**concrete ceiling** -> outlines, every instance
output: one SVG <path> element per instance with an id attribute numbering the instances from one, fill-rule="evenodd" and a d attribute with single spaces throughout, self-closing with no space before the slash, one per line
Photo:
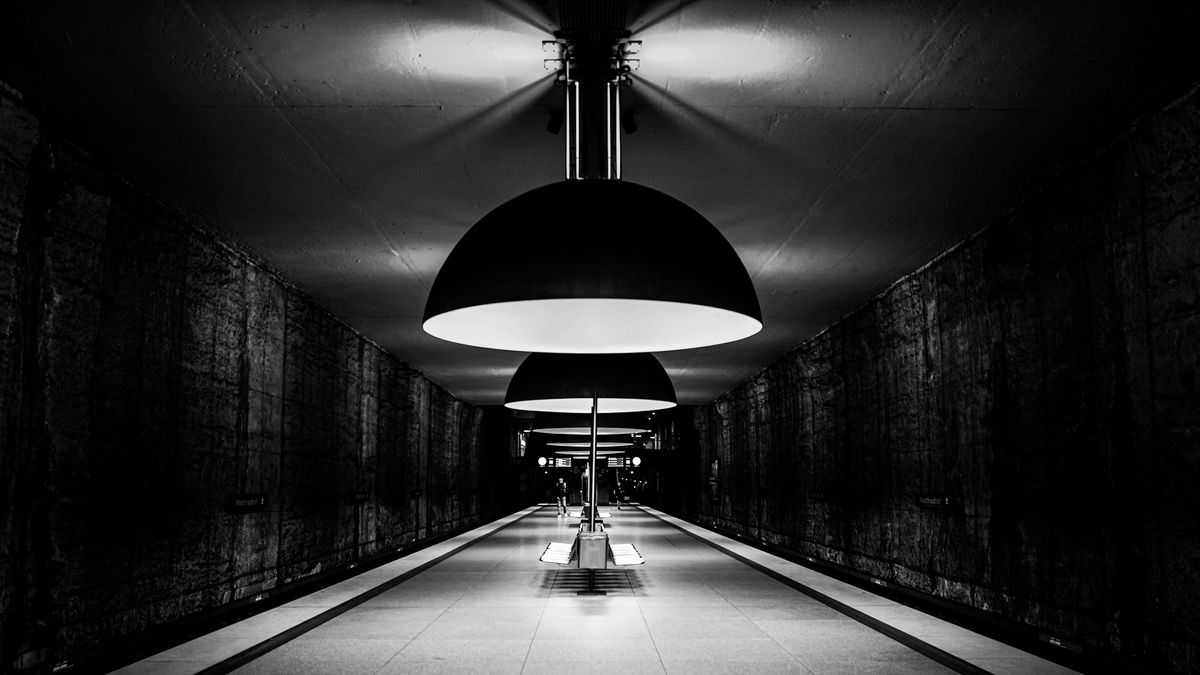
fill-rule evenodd
<path id="1" fill-rule="evenodd" d="M 706 402 L 733 387 L 1019 202 L 1059 167 L 1087 156 L 1200 80 L 1200 57 L 1194 46 L 1200 3 L 888 0 L 790 3 L 770 0 L 628 1 L 629 27 L 643 43 L 642 66 L 625 98 L 639 129 L 624 139 L 624 178 L 670 193 L 705 214 L 737 248 L 755 283 L 766 319 L 761 334 L 729 345 L 659 354 L 684 403 Z M 430 337 L 419 327 L 426 296 L 443 259 L 466 229 L 493 207 L 529 189 L 562 179 L 563 139 L 545 128 L 562 95 L 542 66 L 540 43 L 555 31 L 555 2 L 306 0 L 287 2 L 205 0 L 105 3 L 37 2 L 7 2 L 1 75 L 85 147 L 152 192 L 222 228 L 351 326 L 469 402 L 498 403 L 522 354 L 459 346 Z"/>

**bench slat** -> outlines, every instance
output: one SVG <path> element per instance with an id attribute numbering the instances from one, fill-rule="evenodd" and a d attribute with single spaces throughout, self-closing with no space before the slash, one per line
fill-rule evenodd
<path id="1" fill-rule="evenodd" d="M 574 550 L 574 546 L 570 544 L 554 542 L 550 542 L 539 558 L 539 561 L 557 564 L 568 564 L 573 556 Z"/>
<path id="2" fill-rule="evenodd" d="M 644 559 L 633 544 L 618 544 L 614 545 L 610 545 L 613 555 L 614 564 L 619 566 L 644 564 Z"/>

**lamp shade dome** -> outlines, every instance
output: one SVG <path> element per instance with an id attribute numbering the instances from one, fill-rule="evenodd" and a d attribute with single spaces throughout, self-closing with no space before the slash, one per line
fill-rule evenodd
<path id="1" fill-rule="evenodd" d="M 762 327 L 761 311 L 752 281 L 733 247 L 707 219 L 683 202 L 651 188 L 619 180 L 570 180 L 543 186 L 517 196 L 488 213 L 463 236 L 439 270 L 427 301 L 422 327 L 431 335 L 458 343 L 488 348 L 549 353 L 626 353 L 676 350 L 731 342 L 757 333 Z"/>
<path id="2" fill-rule="evenodd" d="M 597 398 L 598 414 L 658 410 L 676 406 L 675 390 L 665 370 L 653 354 L 545 354 L 535 353 L 527 357 L 518 368 L 509 383 L 504 405 L 511 409 L 543 412 L 586 413 L 591 411 L 594 394 Z"/>

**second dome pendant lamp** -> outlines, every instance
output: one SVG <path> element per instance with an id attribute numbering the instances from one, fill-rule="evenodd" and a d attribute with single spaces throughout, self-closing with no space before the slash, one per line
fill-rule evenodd
<path id="1" fill-rule="evenodd" d="M 504 406 L 510 409 L 533 412 L 591 414 L 594 406 L 596 414 L 641 412 L 667 409 L 676 406 L 676 395 L 668 374 L 654 355 L 648 353 L 628 354 L 557 354 L 535 353 L 528 356 L 513 374 L 506 392 Z"/>
<path id="2" fill-rule="evenodd" d="M 620 85 L 627 77 L 624 31 L 576 31 L 555 46 L 561 50 L 561 78 L 566 90 L 567 125 L 566 180 L 530 190 L 493 209 L 471 228 L 454 247 L 434 280 L 424 314 L 423 329 L 433 336 L 467 345 L 517 351 L 564 353 L 626 353 L 676 350 L 732 342 L 757 333 L 762 327 L 761 311 L 753 284 L 735 250 L 706 218 L 684 203 L 657 190 L 620 180 Z"/>
<path id="3" fill-rule="evenodd" d="M 587 532 L 596 532 L 596 517 L 599 445 L 598 436 L 598 415 L 607 412 L 638 412 L 667 409 L 676 405 L 675 391 L 665 370 L 652 354 L 557 354 L 533 353 L 524 360 L 512 377 L 505 398 L 505 407 L 516 410 L 563 413 L 590 412 L 589 472 L 593 479 L 589 481 L 587 500 L 589 507 Z"/>

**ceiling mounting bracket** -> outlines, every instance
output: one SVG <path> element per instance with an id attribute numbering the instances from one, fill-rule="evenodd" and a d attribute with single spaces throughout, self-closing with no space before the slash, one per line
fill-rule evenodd
<path id="1" fill-rule="evenodd" d="M 557 80 L 565 89 L 565 119 L 566 125 L 565 172 L 567 180 L 590 179 L 621 179 L 620 87 L 630 82 L 630 73 L 638 68 L 641 42 L 628 39 L 629 33 L 624 30 L 572 30 L 556 32 L 556 40 L 543 41 L 543 63 L 546 68 L 558 72 Z"/>

